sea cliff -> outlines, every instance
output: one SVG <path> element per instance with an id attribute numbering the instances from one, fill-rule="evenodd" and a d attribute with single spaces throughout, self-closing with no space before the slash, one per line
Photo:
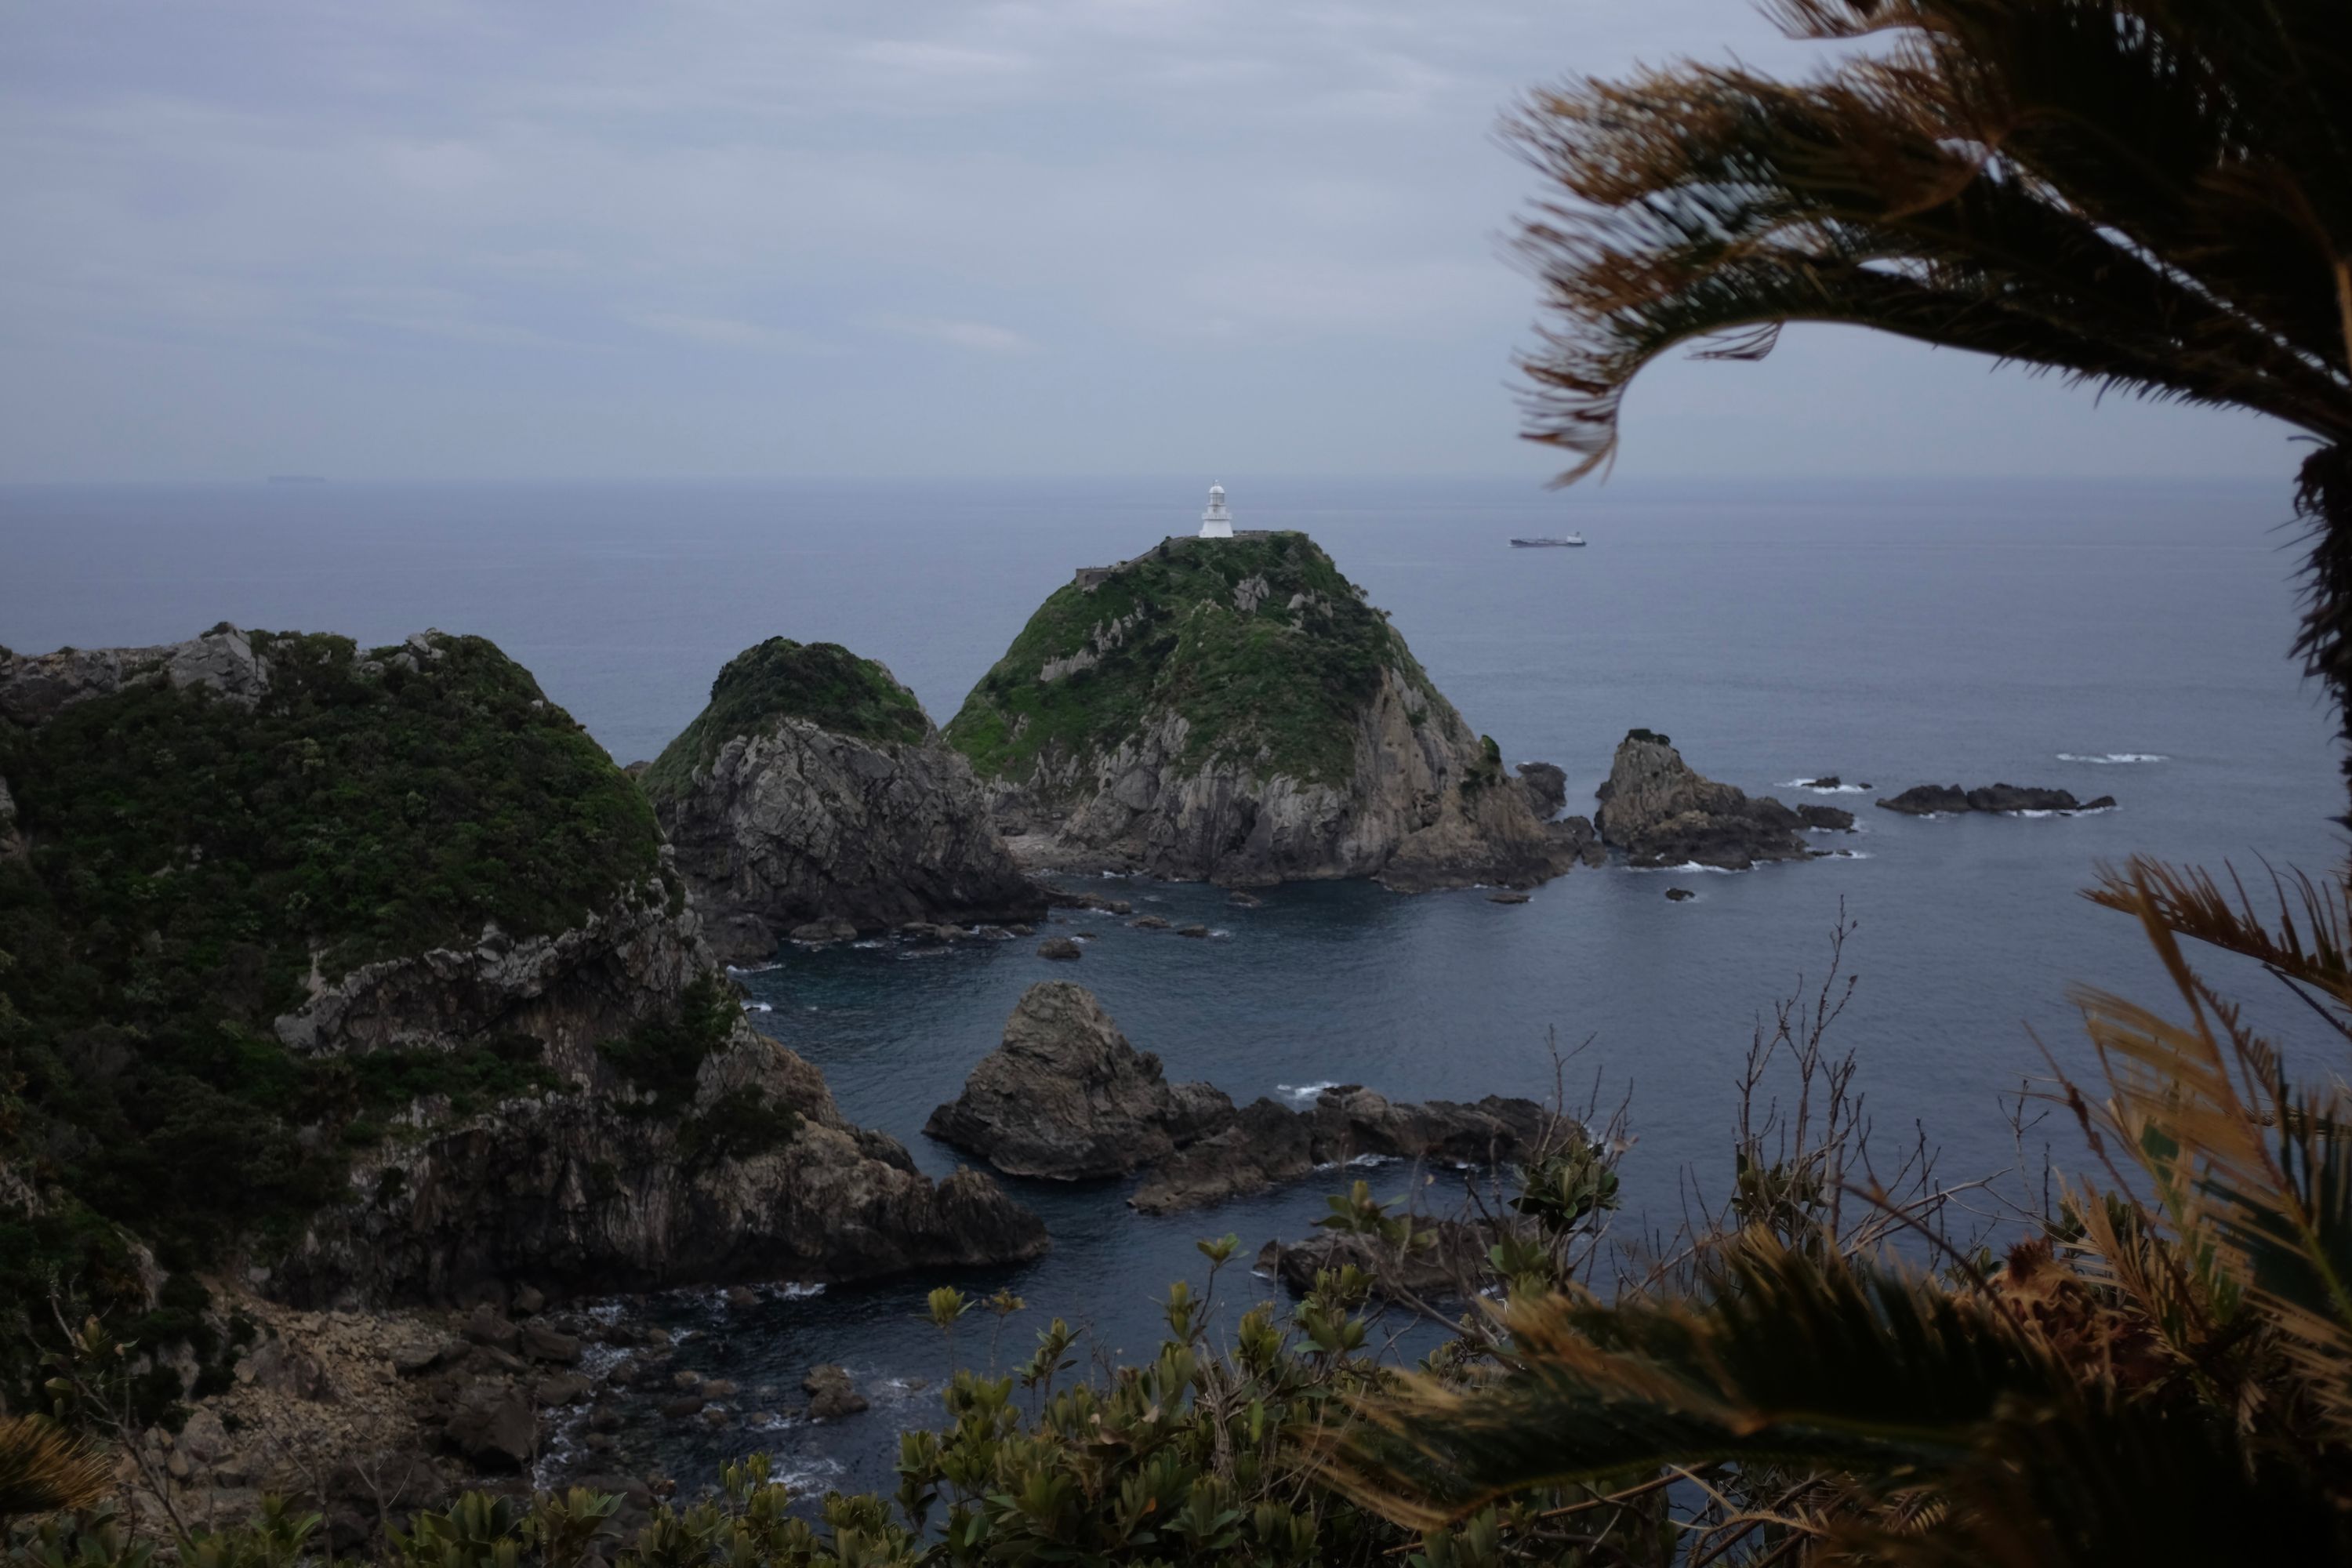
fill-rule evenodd
<path id="1" fill-rule="evenodd" d="M 1032 865 L 1121 868 L 1239 886 L 1325 878 L 1374 878 L 1402 890 L 1483 882 L 1523 887 L 1562 873 L 1591 849 L 1589 824 L 1542 820 L 1532 804 L 1540 794 L 1507 775 L 1495 743 L 1475 734 L 1433 685 L 1387 618 L 1305 533 L 1272 531 L 1221 540 L 1174 538 L 1117 567 L 1088 569 L 1049 596 L 949 724 L 946 733 L 992 791 L 998 822 Z"/>

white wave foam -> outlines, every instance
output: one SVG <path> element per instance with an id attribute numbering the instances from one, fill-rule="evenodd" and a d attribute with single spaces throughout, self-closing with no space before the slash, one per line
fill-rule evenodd
<path id="1" fill-rule="evenodd" d="M 2097 754 L 2082 754 L 2068 752 L 2056 753 L 2057 760 L 2069 763 L 2096 765 L 2115 765 L 2156 763 L 2170 760 L 2164 754 L 2128 752 L 2112 752 Z"/>
<path id="2" fill-rule="evenodd" d="M 887 944 L 881 939 L 866 939 L 855 942 L 852 945 L 856 949 L 866 950 L 873 950 L 881 948 Z"/>
<path id="3" fill-rule="evenodd" d="M 1868 793 L 1868 786 L 1857 784 L 1842 784 L 1832 786 L 1820 786 L 1809 780 L 1780 781 L 1778 787 L 1804 789 L 1811 793 L 1822 795 L 1860 794 Z"/>
<path id="4" fill-rule="evenodd" d="M 1277 1093 L 1296 1105 L 1302 1107 L 1312 1105 L 1325 1090 L 1339 1087 L 1338 1080 L 1323 1080 L 1297 1086 L 1278 1083 L 1276 1087 Z"/>
<path id="5" fill-rule="evenodd" d="M 730 964 L 725 966 L 728 973 L 735 974 L 753 974 L 768 973 L 783 968 L 782 962 L 772 962 L 767 963 L 747 966 L 738 966 Z"/>
<path id="6" fill-rule="evenodd" d="M 743 1003 L 743 1008 L 744 1012 L 772 1013 L 773 1009 L 772 1005 L 765 1002 L 754 1002 Z"/>
<path id="7" fill-rule="evenodd" d="M 1678 865 L 1659 867 L 1624 867 L 1626 870 L 1644 874 L 1657 873 L 1675 874 L 1714 874 L 1735 875 L 1742 873 L 1730 868 L 1705 866 L 1696 862 L 1686 862 Z"/>

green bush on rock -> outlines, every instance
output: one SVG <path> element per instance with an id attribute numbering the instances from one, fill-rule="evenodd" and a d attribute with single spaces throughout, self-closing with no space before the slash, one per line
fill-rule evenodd
<path id="1" fill-rule="evenodd" d="M 832 731 L 871 742 L 919 744 L 932 731 L 917 699 L 879 664 L 833 643 L 802 644 L 782 637 L 771 638 L 730 660 L 713 681 L 709 705 L 663 752 L 643 778 L 646 792 L 657 798 L 680 793 L 697 772 L 706 769 L 729 740 L 785 719 L 804 720 Z"/>

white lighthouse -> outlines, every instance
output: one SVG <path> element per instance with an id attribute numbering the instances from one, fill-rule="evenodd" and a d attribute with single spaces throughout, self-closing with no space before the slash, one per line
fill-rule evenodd
<path id="1" fill-rule="evenodd" d="M 1199 537 L 1229 539 L 1233 537 L 1232 520 L 1225 502 L 1225 492 L 1223 485 L 1213 484 L 1210 487 L 1208 506 L 1202 513 Z"/>

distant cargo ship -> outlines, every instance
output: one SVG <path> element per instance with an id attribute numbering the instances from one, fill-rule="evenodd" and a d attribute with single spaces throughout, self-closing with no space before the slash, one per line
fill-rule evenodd
<path id="1" fill-rule="evenodd" d="M 1564 547 L 1582 547 L 1587 543 L 1580 533 L 1571 533 L 1562 537 L 1513 538 L 1510 542 L 1513 546 L 1518 548 Z"/>

